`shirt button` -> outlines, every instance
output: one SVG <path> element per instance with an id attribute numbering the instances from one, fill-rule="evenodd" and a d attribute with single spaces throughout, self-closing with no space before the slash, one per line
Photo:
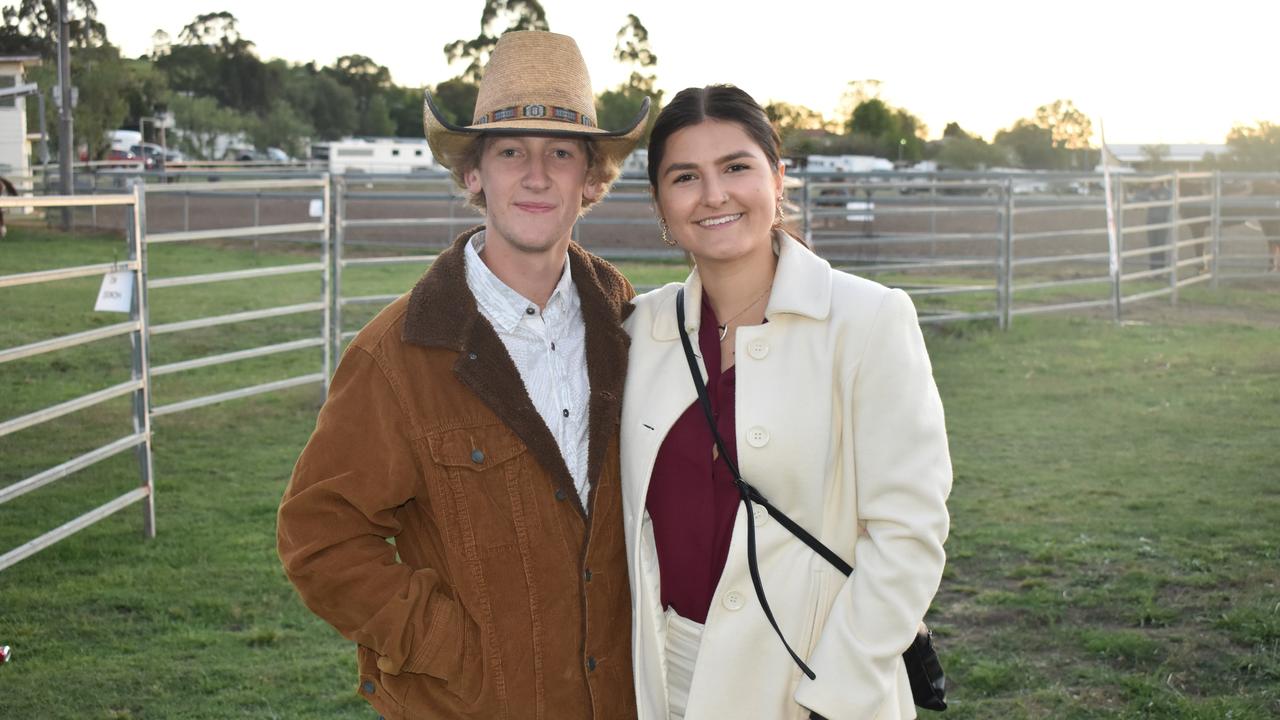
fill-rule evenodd
<path id="1" fill-rule="evenodd" d="M 753 516 L 755 524 L 758 526 L 768 521 L 770 517 L 766 509 L 762 506 L 758 504 L 753 504 Z"/>
<path id="2" fill-rule="evenodd" d="M 361 686 L 362 691 L 367 694 L 373 694 L 375 689 L 374 683 L 371 681 L 364 681 Z"/>
<path id="3" fill-rule="evenodd" d="M 570 414 L 570 412 L 567 408 L 562 410 L 562 413 L 563 417 L 568 418 Z"/>
<path id="4" fill-rule="evenodd" d="M 587 667 L 589 671 L 595 671 L 597 664 L 596 659 L 593 657 L 587 657 Z"/>
<path id="5" fill-rule="evenodd" d="M 765 358 L 769 352 L 769 344 L 763 340 L 757 339 L 749 343 L 747 349 L 750 356 L 755 359 L 759 360 Z"/>
<path id="6" fill-rule="evenodd" d="M 722 603 L 725 608 L 732 611 L 736 611 L 742 608 L 745 604 L 745 600 L 742 594 L 737 591 L 730 591 L 722 598 Z"/>
<path id="7" fill-rule="evenodd" d="M 553 352 L 554 351 L 556 350 L 556 346 L 555 342 L 551 342 L 550 344 L 550 348 Z"/>
<path id="8" fill-rule="evenodd" d="M 485 457 L 483 452 L 479 449 L 474 449 L 471 454 L 471 459 L 474 463 L 478 464 L 483 463 Z"/>
<path id="9" fill-rule="evenodd" d="M 526 314 L 531 316 L 535 314 L 536 310 L 533 306 L 530 306 L 525 309 Z"/>
<path id="10" fill-rule="evenodd" d="M 750 428 L 747 432 L 747 440 L 749 445 L 755 448 L 760 448 L 765 446 L 769 442 L 770 436 L 767 430 L 761 427 L 757 426 Z"/>

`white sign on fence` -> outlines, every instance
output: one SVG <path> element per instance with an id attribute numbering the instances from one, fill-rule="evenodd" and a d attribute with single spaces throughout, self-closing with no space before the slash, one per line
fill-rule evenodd
<path id="1" fill-rule="evenodd" d="M 98 312 L 111 312 L 130 313 L 131 305 L 133 290 L 133 272 L 129 270 L 106 272 L 95 305 L 94 310 Z"/>
<path id="2" fill-rule="evenodd" d="M 323 199 L 311 199 L 309 206 L 309 215 L 313 218 L 319 218 L 323 216 Z"/>

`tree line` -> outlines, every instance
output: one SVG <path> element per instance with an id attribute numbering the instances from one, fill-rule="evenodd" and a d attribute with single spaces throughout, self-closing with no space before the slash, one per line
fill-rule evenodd
<path id="1" fill-rule="evenodd" d="M 169 142 L 193 157 L 213 160 L 217 136 L 242 133 L 255 148 L 279 147 L 295 157 L 304 155 L 307 143 L 353 136 L 422 136 L 422 88 L 396 85 L 388 68 L 361 54 L 343 55 L 327 65 L 260 59 L 253 42 L 240 34 L 235 16 L 226 11 L 200 14 L 174 36 L 157 30 L 151 52 L 137 58 L 125 58 L 109 40 L 93 0 L 69 0 L 73 83 L 80 93 L 75 113 L 77 140 L 96 159 L 108 151 L 107 130 L 140 126 L 142 120 L 171 111 L 181 132 Z M 1093 169 L 1101 152 L 1091 145 L 1093 129 L 1088 116 L 1065 98 L 1046 103 L 987 140 L 948 122 L 940 140 L 927 141 L 928 128 L 915 114 L 882 100 L 878 80 L 850 82 L 840 109 L 832 119 L 803 106 L 775 100 L 765 108 L 782 136 L 785 155 L 838 154 L 871 155 L 905 163 L 928 159 L 947 169 L 1014 167 L 1034 169 Z M 469 124 L 483 68 L 500 34 L 514 30 L 550 30 L 545 11 L 538 0 L 485 0 L 478 35 L 448 43 L 441 51 L 459 74 L 430 88 L 439 107 L 454 123 Z M 597 96 L 600 126 L 619 127 L 635 115 L 646 97 L 660 107 L 663 93 L 656 88 L 656 58 L 641 18 L 630 13 L 617 32 L 614 59 L 631 70 L 629 79 Z M 0 55 L 37 54 L 45 61 L 28 72 L 50 101 L 56 81 L 57 25 L 56 0 L 24 0 L 4 8 L 0 28 Z M 1217 167 L 1280 170 L 1280 124 L 1260 123 L 1234 126 L 1226 136 L 1229 154 L 1213 159 Z M 1161 164 L 1161 146 L 1150 146 L 1151 166 Z M 50 121 L 48 129 L 56 141 L 57 124 Z"/>

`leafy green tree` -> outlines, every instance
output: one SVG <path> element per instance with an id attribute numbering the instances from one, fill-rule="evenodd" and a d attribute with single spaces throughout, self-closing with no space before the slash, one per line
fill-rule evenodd
<path id="1" fill-rule="evenodd" d="M 1235 125 L 1227 136 L 1228 153 L 1225 164 L 1240 170 L 1273 172 L 1280 171 L 1280 125 L 1260 120 L 1255 126 Z"/>
<path id="2" fill-rule="evenodd" d="M 384 95 L 392 85 L 389 69 L 362 55 L 347 55 L 337 59 L 333 65 L 325 68 L 324 72 L 352 91 L 356 102 L 357 124 L 356 133 L 362 135 L 375 136 L 390 135 L 396 126 L 390 117 L 389 105 Z"/>
<path id="3" fill-rule="evenodd" d="M 1076 108 L 1071 100 L 1060 100 L 1038 107 L 1035 113 L 1036 124 L 1049 130 L 1055 147 L 1070 150 L 1088 149 L 1092 133 L 1091 122 L 1085 114 Z"/>
<path id="4" fill-rule="evenodd" d="M 627 85 L 650 96 L 661 95 L 655 91 L 656 75 L 651 72 L 659 60 L 651 48 L 648 31 L 636 14 L 628 14 L 626 23 L 617 31 L 614 58 L 622 64 L 631 66 L 633 69 Z"/>
<path id="5" fill-rule="evenodd" d="M 226 11 L 199 15 L 179 32 L 179 44 L 157 49 L 156 64 L 167 74 L 171 88 L 177 91 L 212 97 L 221 105 L 244 112 L 264 115 L 281 94 L 282 76 L 257 57 L 253 43 L 240 35 L 235 17 Z"/>
<path id="6" fill-rule="evenodd" d="M 101 158 L 110 147 L 106 132 L 120 127 L 128 112 L 127 96 L 130 83 L 130 73 L 114 45 L 74 49 L 72 53 L 72 67 L 76 69 L 76 85 L 79 89 L 79 99 L 74 111 L 75 136 L 79 143 L 87 146 L 89 158 Z"/>
<path id="7" fill-rule="evenodd" d="M 803 106 L 780 101 L 772 101 L 765 105 L 765 112 L 778 132 L 785 151 L 792 143 L 792 139 L 801 135 L 806 131 L 822 130 L 826 124 L 820 113 Z M 812 154 L 813 142 L 810 140 L 806 150 L 799 152 L 802 148 L 796 147 L 796 154 Z"/>
<path id="8" fill-rule="evenodd" d="M 892 108 L 880 99 L 872 97 L 862 101 L 854 109 L 846 126 L 851 137 L 871 139 L 873 150 L 872 154 L 890 159 L 917 160 L 922 157 L 924 148 L 923 135 L 927 130 L 919 118 L 902 108 Z"/>
<path id="9" fill-rule="evenodd" d="M 166 110 L 169 98 L 171 94 L 167 78 L 153 63 L 145 59 L 124 60 L 127 81 L 124 96 L 127 107 L 126 125 L 140 126 L 139 118 L 151 117 Z M 151 125 L 147 123 L 146 128 L 151 129 Z"/>
<path id="10" fill-rule="evenodd" d="M 958 134 L 954 133 L 947 137 L 944 130 L 944 135 L 935 158 L 940 168 L 960 170 L 983 170 L 995 167 L 1005 166 L 1009 163 L 1008 152 L 1005 147 L 989 144 L 979 137 L 972 137 L 962 131 Z"/>
<path id="11" fill-rule="evenodd" d="M 335 140 L 354 133 L 359 123 L 354 93 L 329 74 L 321 72 L 313 63 L 290 66 L 284 61 L 271 61 L 281 66 L 283 82 L 283 99 L 291 105 L 300 116 L 306 119 L 317 137 L 326 140 Z"/>
<path id="12" fill-rule="evenodd" d="M 1037 169 L 1091 168 L 1096 153 L 1090 151 L 1089 143 L 1092 133 L 1091 122 L 1085 114 L 1076 108 L 1071 100 L 1057 100 L 1052 103 L 1038 107 L 1033 117 L 1020 119 L 1010 128 L 996 134 L 995 143 L 1013 149 L 1022 167 Z"/>
<path id="13" fill-rule="evenodd" d="M 605 91 L 597 98 L 598 114 L 597 122 L 601 127 L 616 128 L 630 124 L 639 112 L 646 98 L 652 103 L 644 138 L 648 135 L 656 118 L 663 92 L 655 88 L 656 76 L 653 70 L 659 60 L 650 47 L 648 31 L 636 15 L 629 14 L 625 23 L 617 32 L 614 53 L 615 60 L 632 68 L 628 81 L 619 86 Z M 642 140 L 641 145 L 646 144 L 647 140 Z"/>
<path id="14" fill-rule="evenodd" d="M 192 157 L 209 160 L 221 159 L 216 156 L 218 135 L 230 135 L 251 130 L 255 122 L 252 118 L 228 108 L 222 107 L 212 97 L 175 94 L 170 100 L 170 109 L 174 114 L 178 130 L 173 133 L 177 140 L 178 147 Z"/>
<path id="15" fill-rule="evenodd" d="M 458 61 L 467 63 L 460 77 L 467 82 L 478 83 L 483 73 L 483 68 L 500 35 L 506 32 L 521 30 L 549 30 L 545 11 L 538 0 L 486 0 L 480 22 L 480 33 L 474 38 L 457 40 L 446 45 L 444 51 L 447 60 L 451 65 Z"/>
<path id="16" fill-rule="evenodd" d="M 873 137 L 882 137 L 896 132 L 897 128 L 894 125 L 894 114 L 887 104 L 878 98 L 870 98 L 859 103 L 853 111 L 847 124 L 847 130 L 851 133 L 860 133 Z"/>
<path id="17" fill-rule="evenodd" d="M 3 22 L 0 26 L 0 54 L 38 54 L 47 58 L 56 58 L 58 34 L 58 8 L 56 0 L 21 0 L 16 6 L 6 5 L 0 12 Z M 105 25 L 97 20 L 97 9 L 94 0 L 68 0 L 70 47 L 75 48 L 99 47 L 108 43 Z"/>
<path id="18" fill-rule="evenodd" d="M 276 147 L 282 149 L 292 157 L 301 157 L 304 153 L 302 138 L 313 136 L 315 130 L 289 103 L 281 101 L 274 104 L 270 110 L 256 122 L 249 123 L 248 134 L 256 149 L 263 150 L 269 147 Z"/>
<path id="19" fill-rule="evenodd" d="M 1019 119 L 1011 128 L 1001 130 L 995 135 L 994 144 L 1007 149 L 1013 153 L 1019 167 L 1031 169 L 1057 169 L 1061 167 L 1062 156 L 1054 146 L 1051 131 L 1027 119 Z"/>
<path id="20" fill-rule="evenodd" d="M 945 127 L 942 134 L 944 139 L 955 138 L 975 139 L 975 136 L 972 136 L 957 123 L 953 121 L 948 123 Z"/>
<path id="21" fill-rule="evenodd" d="M 466 126 L 471 124 L 474 118 L 474 109 L 478 93 L 478 85 L 474 82 L 460 76 L 439 83 L 432 94 L 433 101 L 441 113 L 445 115 L 447 120 L 456 125 Z"/>
<path id="22" fill-rule="evenodd" d="M 398 137 L 422 137 L 424 132 L 423 121 L 424 104 L 422 88 L 413 88 L 393 85 L 387 89 L 385 95 L 394 135 Z"/>

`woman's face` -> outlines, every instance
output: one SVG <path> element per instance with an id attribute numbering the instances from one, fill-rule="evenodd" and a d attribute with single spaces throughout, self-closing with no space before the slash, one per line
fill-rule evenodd
<path id="1" fill-rule="evenodd" d="M 657 179 L 656 200 L 657 209 L 666 222 L 670 236 L 699 263 L 730 261 L 766 251 L 771 253 L 771 232 L 774 222 L 778 197 L 782 190 L 782 168 L 771 164 L 758 144 L 736 122 L 708 119 L 700 123 L 683 128 L 669 136 Z"/>

